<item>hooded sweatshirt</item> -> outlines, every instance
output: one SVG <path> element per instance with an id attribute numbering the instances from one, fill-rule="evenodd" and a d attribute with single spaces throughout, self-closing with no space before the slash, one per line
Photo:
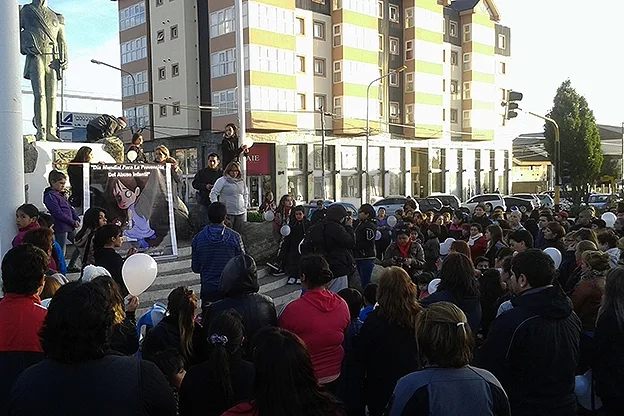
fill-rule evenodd
<path id="1" fill-rule="evenodd" d="M 220 178 L 215 182 L 214 186 L 210 192 L 210 201 L 215 202 L 219 201 L 226 205 L 227 213 L 229 215 L 240 215 L 245 214 L 247 210 L 247 206 L 246 202 L 248 198 L 247 188 L 242 178 L 235 178 L 226 174 Z"/>
<path id="2" fill-rule="evenodd" d="M 350 323 L 350 314 L 346 302 L 339 296 L 325 289 L 307 291 L 302 297 L 287 304 L 283 310 L 279 319 L 279 326 L 294 333 L 303 340 L 311 356 L 312 363 L 316 376 L 321 384 L 329 383 L 337 379 L 341 371 L 341 365 L 344 355 L 343 344 L 345 333 Z"/>
<path id="3" fill-rule="evenodd" d="M 47 187 L 44 192 L 44 203 L 53 219 L 55 233 L 64 233 L 74 230 L 75 224 L 80 218 L 65 196 L 59 192 L 50 187 Z"/>
<path id="4" fill-rule="evenodd" d="M 197 234 L 192 241 L 192 261 L 191 266 L 194 273 L 199 273 L 201 282 L 201 297 L 202 301 L 214 302 L 225 297 L 220 290 L 221 276 L 223 271 L 229 260 L 234 257 L 245 253 L 241 235 L 221 224 L 210 224 Z"/>

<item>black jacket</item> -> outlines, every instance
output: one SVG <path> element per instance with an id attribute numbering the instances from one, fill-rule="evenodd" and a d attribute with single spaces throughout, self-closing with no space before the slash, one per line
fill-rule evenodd
<path id="1" fill-rule="evenodd" d="M 101 358 L 71 365 L 63 364 L 48 359 L 24 371 L 16 383 L 9 404 L 9 415 L 47 415 L 51 416 L 82 415 L 104 416 L 117 415 L 151 415 L 174 416 L 176 412 L 176 405 L 173 393 L 161 371 L 152 363 L 132 357 L 107 355 Z"/>
<path id="2" fill-rule="evenodd" d="M 480 224 L 483 229 L 484 234 L 486 229 L 490 224 L 491 226 L 492 222 L 487 216 L 488 215 L 484 215 L 480 217 L 473 216 L 472 219 L 471 217 L 470 223 L 476 223 Z"/>
<path id="3" fill-rule="evenodd" d="M 71 195 L 69 199 L 70 202 L 73 207 L 81 207 L 83 202 L 83 197 L 84 193 L 83 186 L 83 165 L 69 165 L 67 168 L 67 172 L 69 180 L 71 187 Z"/>
<path id="4" fill-rule="evenodd" d="M 206 187 L 208 184 L 213 185 L 222 175 L 223 177 L 223 172 L 220 168 L 216 169 L 212 169 L 207 167 L 197 172 L 193 180 L 192 184 L 193 188 L 199 191 L 200 197 L 200 203 L 206 206 L 210 205 L 210 200 L 209 196 L 210 192 Z"/>
<path id="5" fill-rule="evenodd" d="M 239 155 L 243 152 L 242 147 L 239 147 L 238 140 L 238 136 L 232 136 L 228 138 L 224 136 L 222 143 L 222 165 L 225 169 L 230 162 L 238 160 Z"/>
<path id="6" fill-rule="evenodd" d="M 574 312 L 570 299 L 557 287 L 551 286 L 530 290 L 516 297 L 512 301 L 514 308 L 501 314 L 492 324 L 488 336 L 477 357 L 476 365 L 493 373 L 501 383 L 508 394 L 513 416 L 536 415 L 575 415 L 576 397 L 574 392 L 576 367 L 578 362 L 581 325 L 580 320 Z"/>
<path id="7" fill-rule="evenodd" d="M 354 232 L 355 238 L 355 243 L 353 253 L 355 259 L 375 259 L 375 239 L 377 226 L 376 225 L 376 220 L 366 220 L 364 221 L 360 221 L 356 224 Z"/>
<path id="8" fill-rule="evenodd" d="M 440 240 L 436 237 L 432 237 L 434 238 L 430 238 L 424 243 L 423 248 L 425 256 L 425 263 L 426 261 L 425 270 L 434 272 L 437 271 L 436 263 L 440 256 Z"/>
<path id="9" fill-rule="evenodd" d="M 191 367 L 186 374 L 179 392 L 179 416 L 219 416 L 235 404 L 251 399 L 254 391 L 255 371 L 253 364 L 238 357 L 233 357 L 230 366 L 230 372 L 233 390 L 233 403 L 226 403 L 224 398 L 219 380 L 211 379 L 208 373 L 209 363 L 207 362 Z"/>
<path id="10" fill-rule="evenodd" d="M 114 326 L 109 339 L 110 349 L 124 355 L 133 355 L 138 351 L 139 345 L 135 312 L 126 312 L 126 318 L 121 324 Z"/>
<path id="11" fill-rule="evenodd" d="M 387 248 L 384 254 L 382 264 L 384 267 L 395 266 L 403 267 L 411 277 L 413 277 L 421 273 L 426 266 L 424 249 L 419 242 L 412 241 L 408 253 L 408 257 L 413 261 L 408 265 L 404 264 L 404 259 L 401 255 L 399 248 L 396 243 L 391 243 Z"/>
<path id="12" fill-rule="evenodd" d="M 126 158 L 127 160 L 127 155 L 130 151 L 134 151 L 138 154 L 137 155 L 136 159 L 131 163 L 147 163 L 148 161 L 142 147 L 134 144 L 133 144 L 131 145 L 130 145 L 126 153 Z"/>
<path id="13" fill-rule="evenodd" d="M 480 299 L 476 297 L 468 297 L 460 298 L 456 296 L 449 290 L 438 290 L 420 301 L 423 306 L 426 307 L 438 302 L 449 302 L 454 304 L 463 311 L 472 330 L 475 337 L 481 325 L 482 313 Z"/>
<path id="14" fill-rule="evenodd" d="M 612 304 L 603 313 L 598 320 L 593 340 L 593 356 L 592 363 L 593 375 L 596 385 L 596 392 L 599 397 L 604 398 L 616 399 L 620 401 L 624 400 L 624 330 L 618 324 L 614 308 Z"/>
<path id="15" fill-rule="evenodd" d="M 219 313 L 232 309 L 236 310 L 242 316 L 245 329 L 246 346 L 249 347 L 257 331 L 264 327 L 277 325 L 277 315 L 273 300 L 268 296 L 258 293 L 259 287 L 256 265 L 252 257 L 245 255 L 240 255 L 231 259 L 225 267 L 222 274 L 219 292 L 224 294 L 224 298 L 211 304 L 205 309 L 202 321 L 205 337 L 208 337 L 211 322 Z"/>
<path id="16" fill-rule="evenodd" d="M 283 267 L 288 274 L 293 277 L 299 277 L 300 273 L 299 268 L 299 263 L 301 256 L 299 249 L 299 245 L 304 239 L 307 232 L 310 227 L 308 220 L 304 218 L 303 221 L 297 221 L 291 211 L 291 217 L 289 224 L 291 231 L 289 235 L 285 237 L 281 247 L 280 255 Z"/>
<path id="17" fill-rule="evenodd" d="M 90 121 L 87 126 L 88 141 L 93 142 L 102 139 L 112 137 L 121 129 L 120 120 L 113 116 L 106 114 L 102 114 L 102 115 Z"/>
<path id="18" fill-rule="evenodd" d="M 172 349 L 178 351 L 184 356 L 180 347 L 180 333 L 178 325 L 178 316 L 172 315 L 167 315 L 159 323 L 147 332 L 142 344 L 142 357 L 148 360 L 152 358 L 156 353 Z M 196 323 L 194 328 L 193 337 L 193 347 L 192 356 L 185 358 L 186 367 L 199 363 L 205 358 L 206 350 L 206 344 L 201 327 Z"/>
<path id="19" fill-rule="evenodd" d="M 118 285 L 122 296 L 125 297 L 129 293 L 123 280 L 122 271 L 124 260 L 113 248 L 103 248 L 95 250 L 94 255 L 95 261 L 95 265 L 103 267 L 110 273 L 112 278 Z"/>
<path id="20" fill-rule="evenodd" d="M 337 277 L 348 275 L 353 271 L 354 265 L 353 257 L 351 252 L 355 244 L 355 238 L 352 226 L 343 225 L 340 221 L 347 216 L 347 210 L 342 205 L 333 205 L 328 208 L 326 217 L 319 223 L 311 227 L 306 237 L 302 246 L 302 253 L 308 253 L 315 252 L 323 255 L 326 259 L 334 276 Z"/>
<path id="21" fill-rule="evenodd" d="M 369 313 L 358 335 L 353 338 L 353 350 L 357 361 L 361 363 L 366 373 L 364 384 L 364 398 L 369 408 L 370 416 L 378 416 L 382 414 L 391 396 L 397 381 L 401 378 L 419 368 L 418 351 L 414 329 L 400 327 L 392 324 L 376 309 Z"/>
<path id="22" fill-rule="evenodd" d="M 310 220 L 311 224 L 313 225 L 317 223 L 325 218 L 327 211 L 326 207 L 322 209 L 316 209 L 313 213 Z"/>

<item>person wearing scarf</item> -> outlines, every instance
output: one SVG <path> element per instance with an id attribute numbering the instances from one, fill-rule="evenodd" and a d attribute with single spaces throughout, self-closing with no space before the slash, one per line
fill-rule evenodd
<path id="1" fill-rule="evenodd" d="M 232 162 L 227 165 L 223 176 L 216 181 L 210 193 L 210 201 L 215 202 L 219 201 L 225 204 L 229 221 L 232 229 L 242 235 L 242 231 L 244 220 L 244 216 L 247 212 L 248 191 L 241 174 L 240 164 L 237 162 Z"/>
<path id="2" fill-rule="evenodd" d="M 468 240 L 468 244 L 470 248 L 471 256 L 473 263 L 478 257 L 482 256 L 486 253 L 488 244 L 487 240 L 483 234 L 483 229 L 480 223 L 472 223 L 470 227 L 470 236 Z"/>
<path id="3" fill-rule="evenodd" d="M 413 241 L 410 237 L 410 231 L 405 228 L 396 229 L 396 241 L 389 246 L 384 254 L 382 265 L 386 267 L 394 266 L 403 267 L 413 279 L 421 273 L 425 266 L 425 256 L 423 247 L 417 241 Z"/>

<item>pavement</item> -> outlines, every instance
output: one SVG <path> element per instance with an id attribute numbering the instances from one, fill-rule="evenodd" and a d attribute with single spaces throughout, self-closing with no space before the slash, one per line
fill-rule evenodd
<path id="1" fill-rule="evenodd" d="M 139 296 L 140 304 L 137 314 L 137 319 L 157 301 L 167 305 L 167 297 L 172 290 L 179 286 L 189 286 L 199 297 L 200 291 L 199 275 L 192 272 L 191 267 L 191 248 L 189 243 L 180 242 L 178 258 L 158 262 L 158 273 L 155 281 L 149 289 Z M 270 274 L 267 266 L 258 265 L 258 276 L 260 287 L 260 293 L 267 295 L 273 299 L 278 313 L 283 305 L 300 296 L 301 286 L 295 285 L 286 285 L 287 276 L 274 276 Z M 67 277 L 71 280 L 76 280 L 80 277 L 79 273 L 69 273 Z M 68 259 L 71 253 L 67 254 Z"/>

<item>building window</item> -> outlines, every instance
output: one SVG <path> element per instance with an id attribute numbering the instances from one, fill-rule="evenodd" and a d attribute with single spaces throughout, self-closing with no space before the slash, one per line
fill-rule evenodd
<path id="1" fill-rule="evenodd" d="M 127 75 L 122 77 L 122 97 L 127 97 L 135 95 L 134 87 L 136 82 L 136 95 L 145 93 L 149 92 L 148 91 L 147 71 L 143 71 L 134 74 L 134 83 L 131 76 Z"/>
<path id="2" fill-rule="evenodd" d="M 177 102 L 173 102 L 172 105 L 172 114 L 175 115 L 180 115 L 180 103 L 179 101 Z"/>
<path id="3" fill-rule="evenodd" d="M 296 35 L 305 35 L 305 22 L 303 18 L 297 17 L 296 20 L 296 25 L 295 27 L 297 31 Z"/>
<path id="4" fill-rule="evenodd" d="M 166 68 L 164 67 L 159 67 L 158 70 L 158 79 L 161 80 L 165 80 L 166 78 Z"/>
<path id="5" fill-rule="evenodd" d="M 158 6 L 162 6 L 163 4 L 163 0 L 156 0 L 156 4 L 157 8 Z"/>
<path id="6" fill-rule="evenodd" d="M 398 73 L 394 72 L 391 72 L 388 78 L 389 78 L 389 85 L 394 87 L 398 87 L 399 85 L 398 77 Z"/>
<path id="7" fill-rule="evenodd" d="M 157 43 L 163 43 L 165 40 L 165 35 L 164 30 L 158 30 L 157 33 Z"/>
<path id="8" fill-rule="evenodd" d="M 399 103 L 397 102 L 390 102 L 389 105 L 389 117 L 392 119 L 398 119 L 399 117 Z"/>
<path id="9" fill-rule="evenodd" d="M 445 92 L 446 92 L 446 79 L 443 79 L 442 82 L 442 91 Z"/>
<path id="10" fill-rule="evenodd" d="M 384 49 L 384 38 L 382 34 L 378 35 L 378 43 L 379 43 L 378 47 L 379 51 L 383 51 Z"/>
<path id="11" fill-rule="evenodd" d="M 297 56 L 297 68 L 298 72 L 303 73 L 307 72 L 306 71 L 305 64 L 305 56 Z"/>
<path id="12" fill-rule="evenodd" d="M 325 68 L 326 60 L 322 58 L 314 58 L 314 75 L 319 76 L 326 76 L 326 72 Z"/>
<path id="13" fill-rule="evenodd" d="M 398 55 L 400 54 L 399 45 L 399 39 L 394 37 L 390 37 L 389 40 L 389 50 L 390 54 L 394 55 Z"/>
<path id="14" fill-rule="evenodd" d="M 172 40 L 178 38 L 178 25 L 175 25 L 170 28 L 170 37 Z"/>
<path id="15" fill-rule="evenodd" d="M 314 96 L 315 110 L 321 110 L 321 109 L 325 112 L 327 112 L 326 101 L 326 95 L 316 95 Z"/>
<path id="16" fill-rule="evenodd" d="M 219 107 L 212 110 L 212 116 L 218 116 L 231 114 L 235 114 L 237 111 L 237 102 L 234 88 L 230 90 L 218 91 L 212 93 L 212 106 Z"/>
<path id="17" fill-rule="evenodd" d="M 341 118 L 342 118 L 342 97 L 334 97 L 333 102 L 333 112 L 336 117 Z"/>
<path id="18" fill-rule="evenodd" d="M 446 51 L 447 50 L 443 49 L 443 59 L 442 59 L 445 64 L 446 61 Z"/>
<path id="19" fill-rule="evenodd" d="M 342 8 L 342 0 L 333 0 L 333 10 L 338 10 Z"/>
<path id="20" fill-rule="evenodd" d="M 405 46 L 405 60 L 410 60 L 414 59 L 413 45 L 413 41 L 411 39 L 410 41 L 406 41 Z"/>
<path id="21" fill-rule="evenodd" d="M 378 18 L 383 19 L 384 15 L 384 2 L 382 1 L 378 1 Z"/>
<path id="22" fill-rule="evenodd" d="M 464 110 L 463 113 L 463 120 L 470 120 L 471 118 L 471 114 L 470 110 Z"/>
<path id="23" fill-rule="evenodd" d="M 143 1 L 137 4 L 124 8 L 119 11 L 119 22 L 120 32 L 128 29 L 145 23 L 146 21 L 145 3 Z"/>
<path id="24" fill-rule="evenodd" d="M 499 34 L 498 37 L 498 48 L 503 50 L 506 49 L 506 36 L 501 34 Z"/>
<path id="25" fill-rule="evenodd" d="M 458 26 L 457 22 L 453 21 L 450 21 L 449 26 L 449 35 L 452 37 L 458 37 Z"/>
<path id="26" fill-rule="evenodd" d="M 463 41 L 466 42 L 470 42 L 472 38 L 471 35 L 471 29 L 470 24 L 467 24 L 463 26 Z"/>
<path id="27" fill-rule="evenodd" d="M 132 126 L 136 124 L 139 127 L 145 127 L 149 124 L 150 120 L 149 115 L 149 107 L 146 105 L 142 106 L 136 107 L 136 123 L 135 120 L 135 107 L 132 107 L 123 109 L 123 115 L 128 121 L 128 125 Z"/>
<path id="28" fill-rule="evenodd" d="M 337 47 L 341 45 L 342 45 L 341 28 L 341 24 L 337 24 L 333 26 L 333 47 Z"/>
<path id="29" fill-rule="evenodd" d="M 414 105 L 412 104 L 407 104 L 405 107 L 405 123 L 413 123 L 414 121 Z"/>
<path id="30" fill-rule="evenodd" d="M 464 53 L 463 56 L 463 71 L 470 71 L 472 67 L 471 66 L 471 54 L 469 53 Z"/>
<path id="31" fill-rule="evenodd" d="M 321 40 L 325 40 L 325 22 L 315 21 L 313 23 L 313 38 Z"/>
<path id="32" fill-rule="evenodd" d="M 179 76 L 179 63 L 174 63 L 173 65 L 172 63 L 171 69 L 172 77 L 176 77 Z"/>
<path id="33" fill-rule="evenodd" d="M 450 90 L 451 94 L 457 94 L 458 90 L 458 81 L 456 80 L 451 80 L 450 85 Z"/>
<path id="34" fill-rule="evenodd" d="M 228 33 L 234 32 L 235 28 L 234 21 L 235 21 L 234 12 L 234 8 L 232 7 L 215 12 L 210 14 L 210 34 L 212 38 L 218 37 Z"/>
<path id="35" fill-rule="evenodd" d="M 333 64 L 333 83 L 338 83 L 342 82 L 342 61 L 335 61 Z"/>
<path id="36" fill-rule="evenodd" d="M 298 93 L 297 96 L 297 110 L 305 110 L 306 108 L 306 95 L 301 93 Z"/>
<path id="37" fill-rule="evenodd" d="M 398 6 L 394 5 L 390 4 L 392 5 L 389 5 L 389 20 L 392 22 L 399 23 L 399 10 Z"/>
<path id="38" fill-rule="evenodd" d="M 446 121 L 446 110 L 444 107 L 442 110 L 442 121 Z"/>
<path id="39" fill-rule="evenodd" d="M 166 117 L 167 115 L 167 109 L 166 105 L 160 105 L 159 108 L 159 116 L 162 117 Z"/>
<path id="40" fill-rule="evenodd" d="M 501 99 L 504 101 L 508 100 L 507 99 L 507 93 L 505 89 L 499 89 L 499 91 L 501 94 Z"/>
<path id="41" fill-rule="evenodd" d="M 467 99 L 465 100 L 471 99 L 471 83 L 469 82 L 464 82 L 463 85 L 463 99 Z"/>
<path id="42" fill-rule="evenodd" d="M 499 70 L 500 74 L 506 74 L 506 63 L 504 62 L 500 62 Z"/>
<path id="43" fill-rule="evenodd" d="M 405 11 L 405 27 L 408 28 L 414 27 L 414 8 L 407 8 Z"/>
<path id="44" fill-rule="evenodd" d="M 405 73 L 405 91 L 408 92 L 414 92 L 414 73 L 412 72 L 410 73 Z"/>
<path id="45" fill-rule="evenodd" d="M 444 35 L 446 35 L 446 30 L 447 22 L 446 18 L 443 18 L 442 25 L 443 36 Z"/>
<path id="46" fill-rule="evenodd" d="M 216 78 L 236 73 L 236 50 L 233 48 L 211 54 L 211 59 L 212 66 L 211 70 L 211 77 Z"/>
<path id="47" fill-rule="evenodd" d="M 384 115 L 384 105 L 383 101 L 379 101 L 378 103 L 379 109 L 379 118 L 382 119 L 383 119 Z"/>
<path id="48" fill-rule="evenodd" d="M 450 119 L 451 123 L 457 123 L 458 121 L 458 110 L 456 109 L 451 109 L 450 112 Z"/>
<path id="49" fill-rule="evenodd" d="M 312 0 L 312 2 L 324 5 L 325 4 L 325 0 Z"/>
<path id="50" fill-rule="evenodd" d="M 454 51 L 452 51 L 451 54 L 451 65 L 457 66 L 458 64 L 458 52 Z"/>

